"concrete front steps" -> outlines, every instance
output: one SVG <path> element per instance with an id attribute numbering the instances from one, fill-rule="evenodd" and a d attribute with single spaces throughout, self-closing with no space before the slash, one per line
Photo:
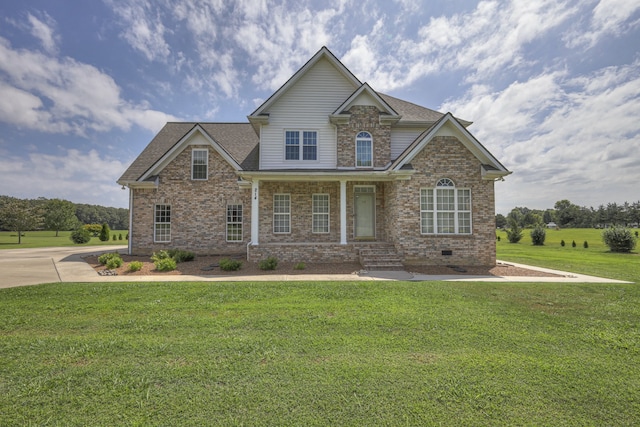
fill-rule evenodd
<path id="1" fill-rule="evenodd" d="M 393 245 L 381 243 L 366 245 L 359 249 L 359 260 L 364 270 L 373 271 L 404 270 L 404 267 Z"/>

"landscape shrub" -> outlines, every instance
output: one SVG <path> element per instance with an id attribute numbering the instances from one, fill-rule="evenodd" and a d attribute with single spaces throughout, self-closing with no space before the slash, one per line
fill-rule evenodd
<path id="1" fill-rule="evenodd" d="M 140 261 L 133 261 L 129 264 L 128 269 L 129 271 L 133 272 L 141 270 L 143 266 L 143 263 Z"/>
<path id="2" fill-rule="evenodd" d="M 278 262 L 277 258 L 272 256 L 265 258 L 258 263 L 259 268 L 262 270 L 275 270 L 277 266 Z"/>
<path id="3" fill-rule="evenodd" d="M 105 242 L 109 240 L 110 233 L 110 229 L 107 223 L 103 223 L 105 224 L 102 224 L 101 230 L 98 237 L 99 237 L 99 240 Z"/>
<path id="4" fill-rule="evenodd" d="M 107 252 L 109 253 L 104 253 L 99 256 L 98 258 L 98 262 L 102 265 L 106 265 L 109 260 L 116 257 L 120 259 L 120 257 L 119 253 L 115 252 Z"/>
<path id="5" fill-rule="evenodd" d="M 165 259 L 171 258 L 167 250 L 161 250 L 153 253 L 151 257 L 152 262 L 154 262 Z"/>
<path id="6" fill-rule="evenodd" d="M 113 234 L 112 236 L 112 240 L 115 241 L 117 240 L 117 238 L 116 234 Z"/>
<path id="7" fill-rule="evenodd" d="M 533 245 L 540 246 L 544 245 L 544 244 L 546 237 L 546 231 L 542 226 L 538 225 L 532 230 L 530 234 L 532 242 Z"/>
<path id="8" fill-rule="evenodd" d="M 154 263 L 156 270 L 161 271 L 172 271 L 176 269 L 177 265 L 176 261 L 172 258 L 168 257 L 168 258 L 157 259 Z"/>
<path id="9" fill-rule="evenodd" d="M 87 224 L 82 227 L 85 229 L 90 233 L 92 237 L 97 237 L 100 232 L 102 228 L 102 225 L 98 224 Z"/>
<path id="10" fill-rule="evenodd" d="M 629 229 L 622 227 L 612 227 L 604 230 L 602 234 L 602 238 L 605 244 L 609 247 L 611 252 L 627 253 L 632 251 L 636 246 L 636 239 Z"/>
<path id="11" fill-rule="evenodd" d="M 563 248 L 565 245 L 565 241 L 563 240 L 561 240 L 561 243 L 560 243 Z"/>
<path id="12" fill-rule="evenodd" d="M 116 253 L 114 257 L 109 258 L 106 264 L 107 269 L 114 269 L 119 267 L 123 265 L 123 261 L 119 254 Z"/>
<path id="13" fill-rule="evenodd" d="M 572 246 L 574 249 L 577 245 L 574 239 L 572 242 Z"/>
<path id="14" fill-rule="evenodd" d="M 72 232 L 70 236 L 70 240 L 77 244 L 83 244 L 89 242 L 91 239 L 91 235 L 90 231 L 84 228 L 79 228 Z"/>
<path id="15" fill-rule="evenodd" d="M 295 270 L 304 270 L 306 267 L 305 263 L 303 262 L 298 262 L 294 267 Z"/>
<path id="16" fill-rule="evenodd" d="M 122 241 L 123 239 L 122 233 L 119 233 L 118 238 L 118 240 Z"/>
<path id="17" fill-rule="evenodd" d="M 583 246 L 585 249 L 588 249 L 589 246 L 587 241 L 584 241 Z"/>
<path id="18" fill-rule="evenodd" d="M 232 260 L 228 258 L 224 258 L 220 260 L 219 265 L 222 270 L 227 271 L 235 271 L 240 269 L 242 265 L 242 262 L 237 260 Z"/>
<path id="19" fill-rule="evenodd" d="M 172 258 L 178 263 L 192 261 L 195 259 L 195 255 L 193 252 L 184 250 L 176 249 L 171 249 L 167 251 L 168 255 Z"/>

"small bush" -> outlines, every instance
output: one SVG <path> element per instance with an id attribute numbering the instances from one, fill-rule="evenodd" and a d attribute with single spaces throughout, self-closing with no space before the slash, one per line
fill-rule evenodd
<path id="1" fill-rule="evenodd" d="M 171 258 L 167 250 L 161 250 L 157 252 L 153 253 L 151 257 L 152 262 L 156 263 L 158 261 L 166 259 Z"/>
<path id="2" fill-rule="evenodd" d="M 165 271 L 172 271 L 176 269 L 177 265 L 176 261 L 172 258 L 168 257 L 168 258 L 157 259 L 154 263 L 156 270 L 164 272 Z"/>
<path id="3" fill-rule="evenodd" d="M 91 237 L 97 237 L 100 232 L 102 228 L 102 225 L 98 224 L 87 224 L 82 227 L 85 229 L 93 236 Z"/>
<path id="4" fill-rule="evenodd" d="M 115 256 L 110 257 L 106 263 L 105 266 L 106 264 L 107 269 L 114 269 L 122 266 L 123 262 L 123 261 L 119 254 L 116 253 Z"/>
<path id="5" fill-rule="evenodd" d="M 129 234 L 127 233 L 125 237 L 125 240 L 129 240 Z"/>
<path id="6" fill-rule="evenodd" d="M 295 270 L 304 270 L 306 267 L 305 263 L 303 262 L 298 262 L 294 267 Z"/>
<path id="7" fill-rule="evenodd" d="M 83 244 L 89 242 L 91 239 L 91 235 L 90 231 L 84 228 L 79 228 L 72 232 L 70 236 L 70 240 L 77 244 Z"/>
<path id="8" fill-rule="evenodd" d="M 563 240 L 561 240 L 561 243 L 560 243 L 563 248 L 565 245 L 565 241 Z"/>
<path id="9" fill-rule="evenodd" d="M 275 270 L 277 266 L 278 262 L 277 258 L 270 256 L 265 259 L 261 260 L 258 265 L 261 270 Z"/>
<path id="10" fill-rule="evenodd" d="M 602 238 L 605 244 L 610 248 L 611 252 L 627 253 L 632 251 L 636 245 L 636 239 L 628 228 L 620 227 L 610 227 L 612 228 L 605 229 L 602 234 Z"/>
<path id="11" fill-rule="evenodd" d="M 129 264 L 128 269 L 129 271 L 133 272 L 141 270 L 143 266 L 143 263 L 140 261 L 133 261 Z"/>
<path id="12" fill-rule="evenodd" d="M 220 260 L 219 264 L 221 269 L 225 271 L 235 271 L 240 269 L 242 265 L 242 262 L 237 260 L 233 260 L 226 258 L 224 258 Z"/>
<path id="13" fill-rule="evenodd" d="M 168 255 L 172 258 L 178 263 L 192 261 L 195 259 L 195 255 L 193 252 L 184 250 L 176 249 L 172 249 L 167 251 Z"/>
<path id="14" fill-rule="evenodd" d="M 588 249 L 589 247 L 589 246 L 587 241 L 584 241 L 583 246 L 583 248 Z"/>
<path id="15" fill-rule="evenodd" d="M 103 223 L 105 224 L 102 224 L 102 227 L 98 237 L 99 237 L 99 240 L 105 242 L 109 240 L 110 233 L 110 229 L 107 223 Z"/>
<path id="16" fill-rule="evenodd" d="M 118 240 L 122 241 L 123 239 L 122 233 L 119 233 L 118 238 Z"/>
<path id="17" fill-rule="evenodd" d="M 635 231 L 635 235 L 637 239 L 639 236 L 639 232 L 637 231 Z"/>
<path id="18" fill-rule="evenodd" d="M 115 252 L 108 252 L 110 253 L 105 253 L 101 254 L 98 258 L 98 262 L 102 265 L 106 265 L 109 260 L 113 258 L 120 258 L 120 257 L 119 253 Z"/>
<path id="19" fill-rule="evenodd" d="M 531 231 L 530 235 L 532 240 L 533 245 L 540 246 L 544 245 L 544 242 L 546 238 L 546 230 L 541 226 L 537 226 Z"/>
<path id="20" fill-rule="evenodd" d="M 117 238 L 116 234 L 113 234 L 112 236 L 112 240 L 115 241 L 117 240 Z"/>
<path id="21" fill-rule="evenodd" d="M 574 249 L 577 245 L 574 239 L 572 242 L 572 246 Z"/>

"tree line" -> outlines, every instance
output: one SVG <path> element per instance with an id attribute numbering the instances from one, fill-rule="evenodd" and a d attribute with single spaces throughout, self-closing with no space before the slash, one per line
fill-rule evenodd
<path id="1" fill-rule="evenodd" d="M 35 199 L 21 199 L 0 195 L 0 230 L 21 232 L 42 229 L 56 231 L 66 231 L 75 229 L 85 224 L 108 224 L 111 229 L 118 230 L 127 230 L 129 225 L 129 213 L 128 209 L 85 204 L 76 204 L 67 200 L 39 198 Z"/>
<path id="2" fill-rule="evenodd" d="M 580 206 L 574 204 L 568 200 L 564 199 L 556 202 L 553 209 L 539 210 L 522 207 L 514 207 L 506 217 L 501 214 L 496 214 L 496 227 L 503 228 L 514 223 L 523 228 L 533 228 L 538 225 L 543 225 L 554 223 L 561 228 L 606 228 L 611 226 L 638 227 L 640 223 L 640 201 L 632 203 L 608 203 L 597 208 Z"/>

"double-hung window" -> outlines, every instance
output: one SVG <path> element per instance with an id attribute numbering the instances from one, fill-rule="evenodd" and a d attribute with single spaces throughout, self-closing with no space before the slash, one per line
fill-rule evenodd
<path id="1" fill-rule="evenodd" d="M 373 162 L 372 155 L 373 157 L 372 145 L 373 143 L 371 134 L 367 132 L 359 132 L 356 137 L 356 167 L 372 167 Z"/>
<path id="2" fill-rule="evenodd" d="M 312 233 L 329 233 L 329 194 L 312 194 Z"/>
<path id="3" fill-rule="evenodd" d="M 193 149 L 192 151 L 191 174 L 192 180 L 206 180 L 208 177 L 208 150 L 204 149 Z"/>
<path id="4" fill-rule="evenodd" d="M 285 160 L 317 160 L 317 131 L 289 130 L 285 132 Z"/>
<path id="5" fill-rule="evenodd" d="M 435 188 L 425 188 L 421 189 L 420 198 L 420 210 L 421 234 L 470 234 L 472 229 L 471 220 L 471 193 L 470 189 L 460 189 L 456 188 L 452 180 L 446 178 L 439 180 Z"/>
<path id="6" fill-rule="evenodd" d="M 227 212 L 226 225 L 227 223 L 226 240 L 229 242 L 239 242 L 243 240 L 243 208 L 242 204 L 228 204 L 227 207 Z"/>
<path id="7" fill-rule="evenodd" d="M 164 204 L 155 204 L 154 221 L 154 242 L 171 242 L 171 209 L 170 205 Z"/>
<path id="8" fill-rule="evenodd" d="M 273 205 L 273 233 L 291 233 L 290 223 L 291 211 L 290 194 L 274 194 Z"/>

